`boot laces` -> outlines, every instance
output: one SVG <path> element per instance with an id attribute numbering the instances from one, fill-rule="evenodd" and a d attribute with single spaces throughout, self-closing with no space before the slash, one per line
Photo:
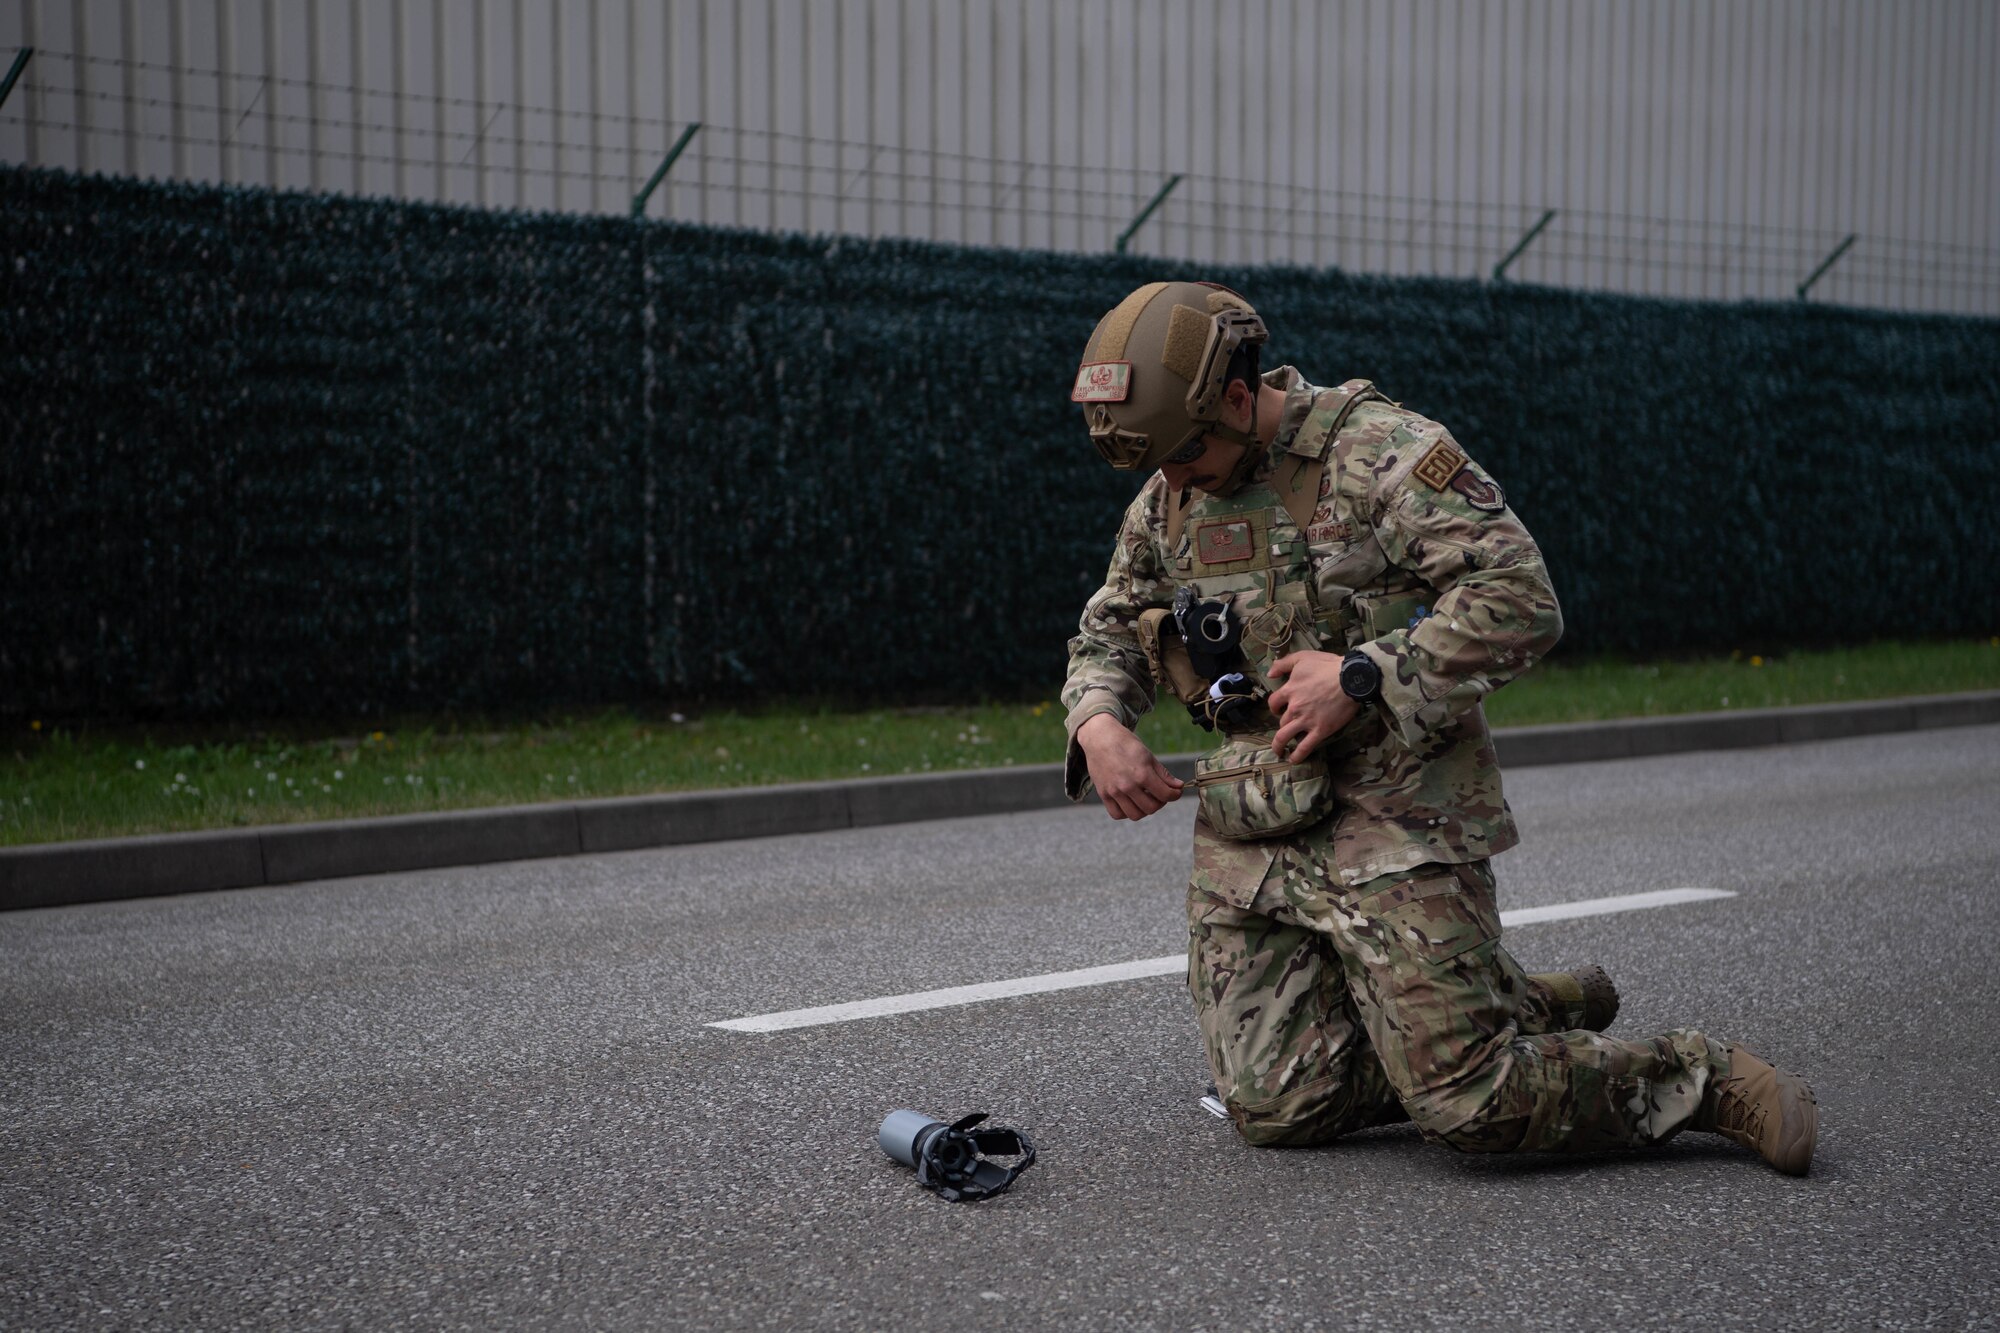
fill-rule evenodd
<path id="1" fill-rule="evenodd" d="M 1767 1104 L 1746 1094 L 1740 1085 L 1733 1080 L 1719 1088 L 1716 1122 L 1719 1129 L 1744 1134 L 1760 1140 L 1763 1135 Z"/>

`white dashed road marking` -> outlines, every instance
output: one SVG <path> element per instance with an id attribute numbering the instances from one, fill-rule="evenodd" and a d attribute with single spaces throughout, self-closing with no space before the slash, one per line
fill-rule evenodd
<path id="1" fill-rule="evenodd" d="M 713 1022 L 706 1026 L 733 1031 L 766 1033 L 975 1003 L 1018 996 L 1100 985 L 1134 979 L 1183 973 L 1188 963 L 1184 952 L 1116 964 L 883 997 Z M 1731 891 L 1709 888 L 1677 888 L 1619 896 L 1589 899 L 1501 912 L 1503 927 L 1509 927 L 1670 906 L 1737 896 Z"/>

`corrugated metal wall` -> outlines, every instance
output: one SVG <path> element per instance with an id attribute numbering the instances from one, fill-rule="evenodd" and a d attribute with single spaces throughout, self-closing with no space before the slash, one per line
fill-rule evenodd
<path id="1" fill-rule="evenodd" d="M 1199 262 L 1285 261 L 1381 272 L 1487 275 L 1547 212 L 1555 215 L 1507 270 L 1519 280 L 1702 297 L 1788 297 L 1850 234 L 1857 238 L 1812 290 L 1812 300 L 2000 314 L 2000 5 L 1981 0 L 1250 0 L 1230 6 L 1182 0 L 169 0 L 10 0 L 0 8 L 0 48 L 38 48 L 0 117 L 0 158 L 99 170 L 538 208 L 623 211 L 688 122 L 703 122 L 648 214 L 765 228 L 909 235 L 1005 246 L 1106 250 L 1173 175 L 1182 178 L 1130 242 L 1133 251 Z"/>

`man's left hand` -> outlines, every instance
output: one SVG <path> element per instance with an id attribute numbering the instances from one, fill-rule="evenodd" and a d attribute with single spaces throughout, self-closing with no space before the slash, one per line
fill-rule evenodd
<path id="1" fill-rule="evenodd" d="M 1269 669 L 1270 678 L 1285 681 L 1270 697 L 1267 705 L 1281 723 L 1272 746 L 1276 756 L 1296 764 L 1306 758 L 1317 746 L 1344 728 L 1359 713 L 1360 705 L 1342 690 L 1339 679 L 1342 661 L 1339 655 L 1320 651 L 1304 651 L 1280 657 Z"/>

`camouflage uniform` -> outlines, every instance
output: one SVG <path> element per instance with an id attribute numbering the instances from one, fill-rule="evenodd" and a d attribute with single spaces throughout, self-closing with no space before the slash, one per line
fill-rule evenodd
<path id="1" fill-rule="evenodd" d="M 1255 1144 L 1306 1144 L 1407 1114 L 1427 1136 L 1466 1150 L 1584 1149 L 1659 1142 L 1689 1125 L 1711 1080 L 1728 1075 L 1728 1049 L 1691 1030 L 1633 1043 L 1585 1031 L 1552 1032 L 1551 1005 L 1502 945 L 1489 858 L 1519 841 L 1479 701 L 1536 662 L 1560 637 L 1560 612 L 1538 550 L 1492 478 L 1466 457 L 1443 427 L 1355 385 L 1318 390 L 1287 366 L 1263 377 L 1287 395 L 1278 430 L 1260 472 L 1232 497 L 1195 495 L 1174 550 L 1167 549 L 1167 483 L 1156 471 L 1127 510 L 1104 587 L 1090 599 L 1069 653 L 1066 789 L 1080 799 L 1088 784 L 1074 731 L 1090 716 L 1108 711 L 1129 727 L 1154 703 L 1154 685 L 1136 632 L 1139 615 L 1192 584 L 1204 599 L 1229 598 L 1245 626 L 1244 651 L 1259 682 L 1278 655 L 1303 649 L 1367 653 L 1382 670 L 1380 698 L 1320 749 L 1331 767 L 1335 814 L 1294 834 L 1251 841 L 1221 839 L 1198 817 L 1189 896 L 1189 981 L 1211 1068 L 1241 1134 Z M 1301 533 L 1269 482 L 1287 452 L 1325 461 L 1317 504 Z"/>

